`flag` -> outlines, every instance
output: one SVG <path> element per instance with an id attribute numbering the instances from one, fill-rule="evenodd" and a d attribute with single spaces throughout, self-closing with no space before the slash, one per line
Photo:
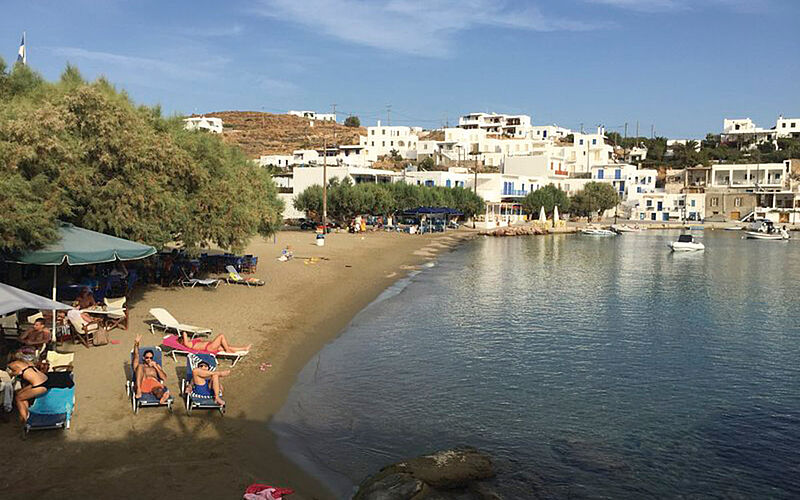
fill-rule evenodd
<path id="1" fill-rule="evenodd" d="M 25 43 L 25 35 L 23 32 L 23 34 L 20 46 L 18 52 L 18 56 L 17 61 L 22 63 L 26 65 L 27 63 L 27 57 Z"/>

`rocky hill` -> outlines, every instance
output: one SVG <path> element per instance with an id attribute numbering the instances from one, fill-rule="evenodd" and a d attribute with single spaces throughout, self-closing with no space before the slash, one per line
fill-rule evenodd
<path id="1" fill-rule="evenodd" d="M 323 147 L 323 141 L 326 137 L 329 144 L 334 140 L 334 130 L 337 144 L 358 144 L 358 135 L 366 135 L 366 129 L 346 127 L 338 123 L 314 121 L 312 126 L 310 120 L 292 115 L 265 113 L 250 111 L 224 111 L 203 114 L 208 117 L 217 117 L 223 119 L 223 139 L 228 143 L 238 145 L 249 157 L 257 158 L 261 155 L 274 154 L 291 154 L 294 150 L 319 148 Z"/>

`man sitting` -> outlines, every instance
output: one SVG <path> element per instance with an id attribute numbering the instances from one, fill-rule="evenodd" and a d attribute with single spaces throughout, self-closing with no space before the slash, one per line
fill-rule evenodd
<path id="1" fill-rule="evenodd" d="M 169 398 L 170 394 L 169 391 L 163 383 L 167 376 L 163 369 L 154 359 L 154 351 L 147 349 L 142 355 L 142 363 L 139 362 L 139 348 L 141 337 L 140 335 L 135 338 L 133 362 L 133 369 L 136 380 L 136 390 L 135 395 L 137 399 L 142 397 L 142 393 L 150 393 L 157 398 L 161 404 L 165 404 Z"/>
<path id="2" fill-rule="evenodd" d="M 33 325 L 19 336 L 19 342 L 27 346 L 31 346 L 38 349 L 48 343 L 51 339 L 51 333 L 50 329 L 46 328 L 46 324 L 44 318 L 39 318 L 34 321 Z"/>

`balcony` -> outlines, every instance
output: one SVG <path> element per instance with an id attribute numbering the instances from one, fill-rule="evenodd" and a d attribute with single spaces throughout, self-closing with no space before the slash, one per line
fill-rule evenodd
<path id="1" fill-rule="evenodd" d="M 568 176 L 568 172 L 565 170 L 555 170 L 554 173 L 555 175 L 562 176 Z"/>
<path id="2" fill-rule="evenodd" d="M 527 196 L 528 192 L 528 191 L 524 190 L 520 190 L 510 189 L 504 188 L 502 192 L 502 196 L 518 196 L 522 197 Z"/>

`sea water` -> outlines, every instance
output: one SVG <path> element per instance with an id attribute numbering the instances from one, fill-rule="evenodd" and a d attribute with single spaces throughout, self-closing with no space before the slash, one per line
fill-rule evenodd
<path id="1" fill-rule="evenodd" d="M 738 232 L 715 231 L 695 232 L 707 246 L 703 253 L 672 254 L 665 245 L 680 233 L 651 231 L 608 238 L 574 235 L 477 239 L 441 256 L 435 265 L 398 284 L 359 314 L 339 338 L 324 348 L 301 372 L 286 404 L 271 424 L 288 455 L 329 485 L 339 498 L 349 498 L 355 485 L 390 462 L 458 445 L 473 445 L 492 454 L 499 472 L 494 485 L 508 498 L 800 498 L 800 241 L 783 242 L 743 240 Z"/>

